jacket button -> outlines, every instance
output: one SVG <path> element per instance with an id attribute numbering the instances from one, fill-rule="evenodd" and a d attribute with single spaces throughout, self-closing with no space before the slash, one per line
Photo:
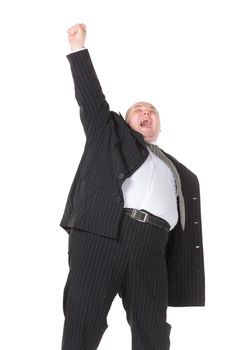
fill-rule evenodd
<path id="1" fill-rule="evenodd" d="M 124 173 L 121 173 L 117 176 L 121 179 L 124 177 Z"/>
<path id="2" fill-rule="evenodd" d="M 134 169 L 134 165 L 132 164 L 130 165 L 129 166 L 130 171 L 131 170 Z"/>
<path id="3" fill-rule="evenodd" d="M 121 197 L 119 196 L 116 197 L 116 202 L 119 203 L 120 203 L 121 199 Z"/>

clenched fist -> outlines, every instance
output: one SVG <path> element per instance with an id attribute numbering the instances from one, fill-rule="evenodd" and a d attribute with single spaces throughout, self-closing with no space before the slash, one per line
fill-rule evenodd
<path id="1" fill-rule="evenodd" d="M 86 37 L 86 25 L 82 23 L 81 24 L 77 23 L 77 24 L 69 28 L 67 31 L 69 43 L 72 51 L 78 49 L 83 48 L 84 46 L 85 41 Z"/>

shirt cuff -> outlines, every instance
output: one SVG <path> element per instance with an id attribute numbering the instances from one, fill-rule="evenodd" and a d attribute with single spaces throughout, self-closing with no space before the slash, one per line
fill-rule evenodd
<path id="1" fill-rule="evenodd" d="M 70 52 L 71 53 L 82 50 L 87 49 L 84 47 L 82 48 L 76 49 Z"/>

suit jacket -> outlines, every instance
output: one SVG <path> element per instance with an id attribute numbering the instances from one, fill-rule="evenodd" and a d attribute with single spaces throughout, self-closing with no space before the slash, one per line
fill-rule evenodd
<path id="1" fill-rule="evenodd" d="M 142 134 L 131 128 L 120 114 L 110 110 L 97 77 L 89 52 L 85 50 L 73 52 L 66 56 L 69 61 L 75 89 L 75 97 L 79 107 L 79 112 L 86 139 L 84 150 L 69 192 L 60 226 L 70 233 L 70 228 L 73 227 L 113 239 L 118 237 L 123 210 L 124 200 L 121 186 L 125 179 L 133 174 L 147 158 L 149 153 Z M 172 156 L 162 150 L 175 165 L 180 175 L 183 195 L 185 200 L 186 222 L 184 231 L 182 230 L 179 219 L 176 226 L 170 231 L 168 240 L 165 250 L 165 257 L 167 268 L 169 289 L 168 306 L 205 306 L 205 282 L 202 235 L 199 182 L 197 176 Z"/>

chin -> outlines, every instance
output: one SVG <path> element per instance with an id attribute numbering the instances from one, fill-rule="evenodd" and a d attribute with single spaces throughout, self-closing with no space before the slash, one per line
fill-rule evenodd
<path id="1" fill-rule="evenodd" d="M 147 135 L 146 134 L 143 136 L 153 141 L 156 141 L 158 139 L 159 135 L 158 133 L 153 133 L 155 134 Z"/>
<path id="2" fill-rule="evenodd" d="M 145 135 L 143 134 L 145 140 L 149 142 L 154 141 L 158 140 L 157 139 L 157 137 L 155 136 L 151 136 Z"/>

